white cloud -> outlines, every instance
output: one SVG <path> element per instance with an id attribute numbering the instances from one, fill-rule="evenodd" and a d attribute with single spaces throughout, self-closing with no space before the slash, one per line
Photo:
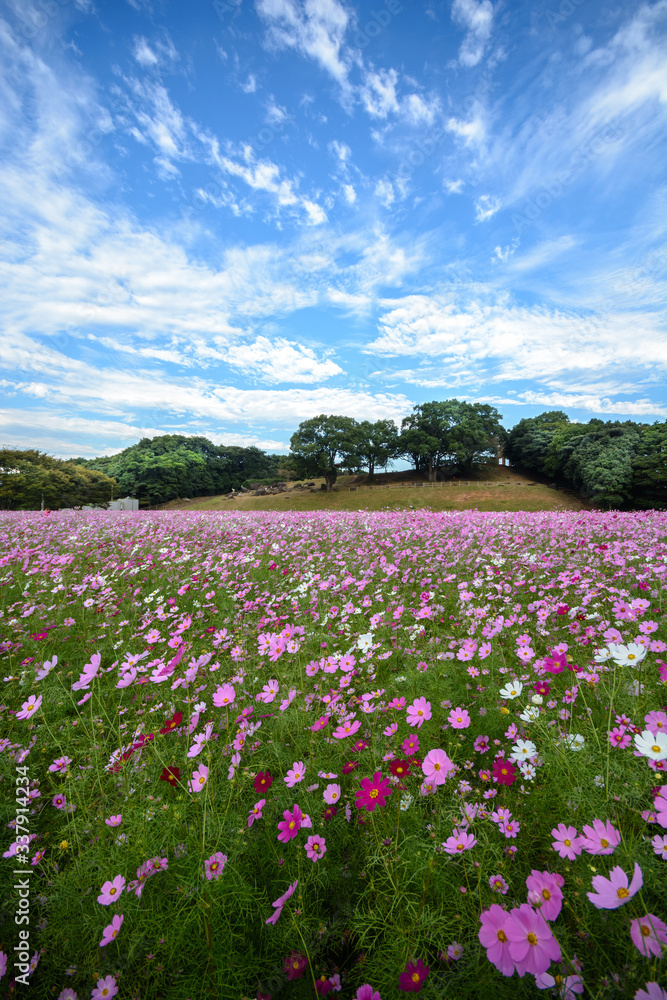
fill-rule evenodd
<path id="1" fill-rule="evenodd" d="M 395 199 L 394 189 L 392 183 L 386 179 L 380 179 L 377 183 L 375 189 L 375 194 L 385 207 L 389 208 Z"/>
<path id="2" fill-rule="evenodd" d="M 398 112 L 399 106 L 396 91 L 396 85 L 398 81 L 398 75 L 394 68 L 387 70 L 371 71 L 367 73 L 364 83 L 360 91 L 360 95 L 364 108 L 371 117 L 385 119 L 389 114 Z"/>
<path id="3" fill-rule="evenodd" d="M 356 192 L 354 188 L 351 184 L 347 184 L 343 186 L 343 193 L 346 201 L 350 205 L 355 203 L 357 199 Z"/>
<path id="4" fill-rule="evenodd" d="M 475 217 L 477 222 L 481 222 L 486 221 L 498 212 L 502 204 L 500 199 L 487 195 L 481 195 L 475 202 L 475 207 L 476 213 Z"/>
<path id="5" fill-rule="evenodd" d="M 145 38 L 141 37 L 135 39 L 134 44 L 134 59 L 144 67 L 157 65 L 159 61 L 158 57 L 148 44 Z"/>
<path id="6" fill-rule="evenodd" d="M 453 0 L 451 16 L 453 21 L 467 29 L 467 33 L 459 51 L 459 61 L 463 65 L 471 68 L 480 62 L 491 34 L 494 10 L 490 0 L 482 0 L 478 2 L 474 0 Z"/>
<path id="7" fill-rule="evenodd" d="M 257 88 L 257 81 L 255 75 L 251 73 L 245 82 L 241 84 L 241 88 L 244 93 L 248 94 L 256 92 Z"/>
<path id="8" fill-rule="evenodd" d="M 446 180 L 444 183 L 446 189 L 449 194 L 457 194 L 461 193 L 464 186 L 464 182 L 461 178 L 456 180 Z"/>
<path id="9" fill-rule="evenodd" d="M 256 0 L 257 11 L 268 27 L 267 43 L 277 49 L 292 48 L 317 62 L 325 72 L 331 75 L 344 90 L 348 89 L 349 64 L 341 58 L 341 50 L 350 16 L 344 6 L 335 0 L 265 0 Z"/>
<path id="10" fill-rule="evenodd" d="M 343 373 L 343 369 L 330 359 L 319 360 L 312 349 L 284 339 L 272 341 L 260 335 L 252 343 L 234 344 L 217 352 L 218 356 L 228 364 L 247 374 L 260 376 L 264 382 L 273 383 L 287 382 L 298 383 L 317 383 Z"/>

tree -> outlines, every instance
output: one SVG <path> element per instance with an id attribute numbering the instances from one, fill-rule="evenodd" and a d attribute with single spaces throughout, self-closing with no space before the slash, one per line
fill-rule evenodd
<path id="1" fill-rule="evenodd" d="M 631 499 L 633 473 L 632 464 L 642 432 L 638 424 L 628 421 L 624 423 L 612 422 L 605 424 L 597 420 L 589 423 L 589 433 L 574 438 L 561 452 L 570 453 L 563 470 L 566 478 L 583 493 L 608 508 L 621 506 Z"/>
<path id="2" fill-rule="evenodd" d="M 578 425 L 570 425 L 569 419 L 563 411 L 548 411 L 536 417 L 522 419 L 509 433 L 505 448 L 505 454 L 513 464 L 542 473 L 545 472 L 545 461 L 554 437 L 559 428 Z M 549 474 L 556 474 L 555 470 Z"/>
<path id="3" fill-rule="evenodd" d="M 106 506 L 116 485 L 115 480 L 102 473 L 74 463 L 56 459 L 35 449 L 16 450 L 5 449 L 0 451 L 0 506 L 11 509 L 25 510 L 39 509 L 43 500 L 45 507 L 55 509 L 86 505 Z"/>
<path id="4" fill-rule="evenodd" d="M 291 463 L 299 477 L 321 476 L 325 479 L 327 492 L 332 492 L 340 467 L 357 468 L 359 464 L 358 448 L 360 441 L 357 421 L 353 418 L 341 416 L 323 414 L 302 422 L 290 439 Z"/>
<path id="5" fill-rule="evenodd" d="M 392 420 L 385 419 L 372 423 L 368 421 L 361 421 L 358 425 L 358 431 L 359 443 L 357 447 L 357 453 L 360 463 L 367 467 L 369 476 L 373 478 L 376 466 L 385 467 L 391 459 L 396 456 L 398 441 L 398 434 L 396 426 Z"/>
<path id="6" fill-rule="evenodd" d="M 398 443 L 401 454 L 411 457 L 417 470 L 426 472 L 429 481 L 435 481 L 438 466 L 445 462 L 459 465 L 464 472 L 470 473 L 475 462 L 486 456 L 495 454 L 506 437 L 506 432 L 500 424 L 501 415 L 490 405 L 453 400 L 435 401 L 416 405 L 411 414 L 402 421 L 402 431 Z"/>
<path id="7" fill-rule="evenodd" d="M 632 463 L 632 491 L 634 504 L 640 507 L 664 509 L 667 507 L 667 420 L 662 423 L 658 423 L 645 427 L 642 431 Z"/>

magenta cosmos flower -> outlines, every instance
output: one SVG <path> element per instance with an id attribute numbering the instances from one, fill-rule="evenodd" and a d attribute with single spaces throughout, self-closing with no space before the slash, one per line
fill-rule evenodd
<path id="1" fill-rule="evenodd" d="M 408 706 L 406 711 L 407 713 L 406 720 L 409 725 L 420 727 L 426 721 L 430 720 L 432 716 L 431 711 L 431 705 L 429 701 L 423 697 L 415 699 L 413 704 Z"/>
<path id="2" fill-rule="evenodd" d="M 667 925 L 652 913 L 646 916 L 632 921 L 630 931 L 633 942 L 642 955 L 646 957 L 653 955 L 660 958 L 664 946 L 667 942 Z"/>
<path id="3" fill-rule="evenodd" d="M 305 846 L 307 856 L 311 861 L 315 862 L 326 853 L 326 840 L 318 835 L 310 835 L 307 840 Z"/>
<path id="4" fill-rule="evenodd" d="M 220 876 L 228 859 L 224 853 L 220 852 L 216 852 L 204 862 L 205 876 L 208 881 L 213 879 L 217 880 Z"/>
<path id="5" fill-rule="evenodd" d="M 343 739 L 349 736 L 355 735 L 361 726 L 361 720 L 350 720 L 340 725 L 334 730 L 333 735 L 335 739 Z"/>
<path id="6" fill-rule="evenodd" d="M 427 754 L 422 765 L 422 770 L 427 780 L 434 782 L 437 786 L 443 784 L 448 776 L 454 769 L 454 765 L 444 750 L 438 749 L 433 749 Z"/>
<path id="7" fill-rule="evenodd" d="M 278 823 L 279 832 L 278 837 L 279 841 L 286 843 L 296 836 L 303 823 L 303 815 L 299 806 L 294 804 L 292 811 L 286 809 L 283 813 L 284 820 Z"/>
<path id="8" fill-rule="evenodd" d="M 102 886 L 100 895 L 97 898 L 97 902 L 103 905 L 109 905 L 117 901 L 125 888 L 126 881 L 123 875 L 117 875 L 114 879 L 106 882 Z"/>
<path id="9" fill-rule="evenodd" d="M 596 855 L 611 855 L 621 840 L 620 832 L 608 821 L 604 822 L 599 819 L 593 819 L 593 826 L 583 825 L 582 847 L 589 853 Z"/>
<path id="10" fill-rule="evenodd" d="M 425 966 L 422 960 L 418 959 L 416 963 L 412 962 L 408 962 L 405 971 L 399 975 L 399 989 L 406 992 L 416 992 L 420 991 L 423 983 L 427 977 L 430 971 L 429 966 Z"/>
<path id="11" fill-rule="evenodd" d="M 111 924 L 106 926 L 103 931 L 103 937 L 99 944 L 100 947 L 105 947 L 116 938 L 124 920 L 124 915 L 115 915 L 112 920 Z"/>
<path id="12" fill-rule="evenodd" d="M 527 972 L 537 976 L 547 971 L 552 961 L 560 961 L 561 957 L 560 947 L 545 919 L 540 912 L 536 912 L 529 904 L 525 903 L 510 912 L 505 931 L 508 940 L 510 956 L 517 967 L 517 971 L 521 977 Z"/>
<path id="13" fill-rule="evenodd" d="M 599 875 L 593 876 L 592 885 L 596 892 L 588 892 L 587 895 L 590 901 L 599 909 L 616 909 L 630 900 L 641 888 L 643 884 L 643 878 L 640 866 L 635 862 L 633 879 L 628 885 L 628 877 L 620 866 L 616 866 L 611 870 L 609 879 Z"/>
<path id="14" fill-rule="evenodd" d="M 537 894 L 534 903 L 529 894 L 529 902 L 538 907 L 545 920 L 555 920 L 561 912 L 563 896 L 561 888 L 564 883 L 563 877 L 559 873 L 540 872 L 532 869 L 531 875 L 526 880 L 526 885 L 530 893 Z"/>
<path id="15" fill-rule="evenodd" d="M 555 838 L 552 844 L 553 849 L 558 853 L 561 858 L 566 858 L 573 861 L 583 850 L 583 838 L 579 836 L 575 827 L 559 823 L 557 828 L 552 829 L 551 834 Z"/>
<path id="16" fill-rule="evenodd" d="M 361 779 L 361 789 L 356 792 L 356 807 L 365 809 L 372 812 L 378 806 L 383 807 L 386 803 L 386 798 L 391 794 L 390 783 L 389 779 L 383 779 L 380 771 L 374 773 L 373 779 L 365 778 Z"/>
<path id="17" fill-rule="evenodd" d="M 480 918 L 482 925 L 478 933 L 479 941 L 487 950 L 487 959 L 505 976 L 513 976 L 515 965 L 510 954 L 508 937 L 505 929 L 509 920 L 509 913 L 497 904 L 492 904 L 488 910 L 481 913 Z"/>
<path id="18" fill-rule="evenodd" d="M 303 955 L 293 950 L 284 960 L 284 970 L 287 974 L 287 977 L 290 981 L 301 977 L 308 964 L 307 958 Z"/>
<path id="19" fill-rule="evenodd" d="M 365 984 L 359 987 L 355 996 L 355 1000 L 381 1000 L 381 996 L 379 992 L 374 990 L 370 984 Z"/>
<path id="20" fill-rule="evenodd" d="M 202 790 L 208 779 L 209 773 L 209 768 L 205 765 L 201 764 L 199 768 L 193 772 L 192 778 L 189 782 L 189 788 L 191 792 L 196 793 L 200 792 Z"/>

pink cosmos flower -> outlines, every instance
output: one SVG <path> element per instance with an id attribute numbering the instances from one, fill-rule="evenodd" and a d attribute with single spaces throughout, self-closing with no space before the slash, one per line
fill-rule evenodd
<path id="1" fill-rule="evenodd" d="M 667 1000 L 667 991 L 663 990 L 657 983 L 652 981 L 646 983 L 646 990 L 640 988 L 635 995 L 634 1000 Z"/>
<path id="2" fill-rule="evenodd" d="M 92 990 L 91 1000 L 111 1000 L 118 992 L 115 976 L 109 975 L 97 981 L 96 988 Z"/>
<path id="3" fill-rule="evenodd" d="M 526 885 L 529 891 L 537 894 L 537 900 L 532 904 L 539 907 L 540 912 L 547 921 L 555 920 L 561 912 L 563 896 L 561 888 L 564 883 L 563 877 L 559 873 L 540 872 L 532 869 L 531 875 L 526 880 Z"/>
<path id="4" fill-rule="evenodd" d="M 315 862 L 326 853 L 326 840 L 318 835 L 310 835 L 307 840 L 305 846 L 307 856 L 311 861 Z"/>
<path id="5" fill-rule="evenodd" d="M 535 911 L 529 904 L 525 903 L 511 911 L 505 928 L 511 957 L 516 964 L 520 977 L 527 972 L 536 976 L 547 971 L 552 961 L 560 961 L 561 957 L 560 947 L 549 926 L 541 913 Z"/>
<path id="6" fill-rule="evenodd" d="M 326 727 L 330 719 L 329 715 L 322 716 L 310 727 L 312 732 L 317 732 Z"/>
<path id="7" fill-rule="evenodd" d="M 103 929 L 103 937 L 99 944 L 100 947 L 105 947 L 116 938 L 124 920 L 124 915 L 116 915 L 112 918 L 112 922 Z"/>
<path id="8" fill-rule="evenodd" d="M 232 704 L 235 699 L 235 688 L 230 684 L 219 685 L 214 693 L 212 700 L 215 707 L 224 707 Z"/>
<path id="9" fill-rule="evenodd" d="M 287 776 L 283 779 L 287 785 L 288 788 L 292 788 L 296 784 L 301 782 L 305 776 L 305 765 L 301 760 L 293 763 L 292 769 L 288 770 Z"/>
<path id="10" fill-rule="evenodd" d="M 560 1000 L 575 1000 L 576 995 L 584 992 L 584 982 L 582 977 L 578 975 L 567 976 L 565 977 L 559 976 L 559 982 L 547 972 L 536 977 L 535 984 L 538 989 L 543 990 L 555 987 L 559 990 L 557 994 Z"/>
<path id="11" fill-rule="evenodd" d="M 42 695 L 36 696 L 38 697 L 33 696 L 23 703 L 21 707 L 21 711 L 16 713 L 15 719 L 25 720 L 31 717 L 34 713 L 38 711 L 42 702 Z"/>
<path id="12" fill-rule="evenodd" d="M 486 735 L 480 735 L 474 740 L 473 748 L 476 752 L 481 753 L 485 753 L 489 748 L 490 738 Z"/>
<path id="13" fill-rule="evenodd" d="M 208 881 L 213 879 L 218 880 L 228 859 L 224 853 L 220 852 L 216 852 L 204 861 L 205 876 Z"/>
<path id="14" fill-rule="evenodd" d="M 327 804 L 332 805 L 340 799 L 341 792 L 341 788 L 339 784 L 332 784 L 327 784 L 327 786 L 323 793 L 324 800 Z"/>
<path id="15" fill-rule="evenodd" d="M 252 808 L 248 816 L 247 823 L 249 829 L 256 820 L 262 818 L 262 810 L 266 800 L 261 798 Z"/>
<path id="16" fill-rule="evenodd" d="M 372 986 L 368 984 L 365 984 L 359 987 L 355 996 L 355 1000 L 381 1000 L 381 996 L 379 992 L 374 990 Z"/>
<path id="17" fill-rule="evenodd" d="M 628 877 L 620 866 L 616 866 L 611 870 L 609 879 L 599 875 L 593 876 L 592 885 L 596 892 L 587 892 L 588 899 L 599 909 L 616 909 L 630 900 L 643 887 L 643 876 L 640 866 L 635 862 L 633 880 L 628 886 Z"/>
<path id="18" fill-rule="evenodd" d="M 655 854 L 664 859 L 667 860 L 667 836 L 655 835 L 651 841 Z"/>
<path id="19" fill-rule="evenodd" d="M 505 879 L 500 874 L 489 877 L 488 884 L 493 891 L 503 895 L 508 894 L 509 886 Z"/>
<path id="20" fill-rule="evenodd" d="M 667 925 L 652 913 L 646 916 L 632 921 L 630 931 L 633 942 L 642 955 L 648 958 L 652 955 L 660 958 L 664 946 L 667 942 Z"/>
<path id="21" fill-rule="evenodd" d="M 582 847 L 589 853 L 596 855 L 605 855 L 612 854 L 615 848 L 621 841 L 620 832 L 608 821 L 604 822 L 599 819 L 593 819 L 593 826 L 583 825 Z"/>
<path id="22" fill-rule="evenodd" d="M 469 727 L 471 722 L 469 714 L 467 710 L 457 707 L 451 711 L 448 717 L 448 720 L 453 729 L 464 729 Z"/>
<path id="23" fill-rule="evenodd" d="M 122 814 L 116 814 L 118 815 L 113 815 L 107 819 L 105 819 L 105 824 L 111 827 L 116 827 L 120 825 L 122 821 Z"/>
<path id="24" fill-rule="evenodd" d="M 421 727 L 424 722 L 430 720 L 432 716 L 431 711 L 431 704 L 426 698 L 422 697 L 415 699 L 412 705 L 409 705 L 406 710 L 407 714 L 407 723 L 411 726 Z"/>
<path id="25" fill-rule="evenodd" d="M 478 933 L 479 941 L 487 950 L 487 959 L 505 976 L 512 976 L 515 970 L 515 964 L 510 954 L 509 941 L 506 931 L 510 916 L 504 909 L 497 904 L 492 904 L 489 910 L 482 912 L 480 916 L 482 926 Z"/>
<path id="26" fill-rule="evenodd" d="M 422 764 L 422 770 L 426 778 L 438 785 L 444 784 L 448 776 L 454 769 L 454 765 L 444 750 L 438 749 L 433 749 L 427 754 Z"/>
<path id="27" fill-rule="evenodd" d="M 264 923 L 275 925 L 282 912 L 284 905 L 294 892 L 298 884 L 298 878 L 294 883 L 289 886 L 285 893 L 272 903 L 272 906 L 277 910 Z"/>
<path id="28" fill-rule="evenodd" d="M 361 725 L 361 720 L 352 720 L 341 725 L 336 728 L 333 733 L 334 738 L 339 739 L 343 739 L 349 736 L 355 735 Z"/>
<path id="29" fill-rule="evenodd" d="M 386 799 L 391 793 L 390 783 L 389 779 L 383 779 L 380 770 L 373 774 L 373 779 L 365 778 L 361 779 L 361 789 L 356 792 L 356 806 L 358 809 L 363 808 L 372 812 L 378 806 L 383 807 L 386 803 Z"/>
<path id="30" fill-rule="evenodd" d="M 56 759 L 48 768 L 49 772 L 64 773 L 66 772 L 68 766 L 71 762 L 71 757 L 63 756 Z"/>
<path id="31" fill-rule="evenodd" d="M 66 800 L 64 796 L 60 794 L 56 794 L 52 800 L 52 805 L 56 808 L 61 810 L 66 808 Z"/>
<path id="32" fill-rule="evenodd" d="M 101 892 L 96 901 L 102 905 L 109 905 L 117 901 L 125 887 L 126 881 L 123 875 L 117 875 L 112 881 L 110 880 L 104 883 L 101 889 Z"/>
<path id="33" fill-rule="evenodd" d="M 209 770 L 208 766 L 201 764 L 199 769 L 194 771 L 192 779 L 189 781 L 188 785 L 191 792 L 198 793 L 202 790 L 208 779 L 209 774 Z"/>
<path id="34" fill-rule="evenodd" d="M 464 830 L 464 831 L 454 828 L 452 835 L 441 845 L 445 852 L 453 855 L 471 849 L 477 842 L 476 838 L 471 834 Z"/>
<path id="35" fill-rule="evenodd" d="M 302 977 L 304 971 L 308 965 L 308 960 L 305 956 L 293 950 L 284 960 L 284 970 L 287 974 L 287 978 L 291 981 Z"/>
<path id="36" fill-rule="evenodd" d="M 621 749 L 625 749 L 630 745 L 632 738 L 631 734 L 623 727 L 615 727 L 614 729 L 608 732 L 608 740 L 612 745 Z"/>
<path id="37" fill-rule="evenodd" d="M 567 858 L 572 861 L 583 851 L 583 838 L 579 836 L 575 827 L 559 823 L 557 828 L 552 829 L 551 834 L 555 838 L 552 847 L 559 854 L 561 858 Z"/>
<path id="38" fill-rule="evenodd" d="M 402 744 L 402 748 L 405 753 L 416 754 L 419 752 L 420 744 L 419 737 L 415 736 L 412 736 L 405 739 Z"/>
<path id="39" fill-rule="evenodd" d="M 299 806 L 294 804 L 292 811 L 286 809 L 283 813 L 284 820 L 278 823 L 279 832 L 278 837 L 279 841 L 286 843 L 295 837 L 303 823 L 303 815 Z"/>

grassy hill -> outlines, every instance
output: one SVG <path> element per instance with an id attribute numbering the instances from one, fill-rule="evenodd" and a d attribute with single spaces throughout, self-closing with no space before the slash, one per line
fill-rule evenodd
<path id="1" fill-rule="evenodd" d="M 476 470 L 475 478 L 431 484 L 413 471 L 376 475 L 371 486 L 368 476 L 339 476 L 334 492 L 329 494 L 320 489 L 323 479 L 307 480 L 315 483 L 316 491 L 293 491 L 267 496 L 244 495 L 236 499 L 227 499 L 222 496 L 192 498 L 189 502 L 175 501 L 162 505 L 160 509 L 309 511 L 318 510 L 393 510 L 414 508 L 429 509 L 434 511 L 476 509 L 483 511 L 505 511 L 572 510 L 593 509 L 589 502 L 570 493 L 555 489 L 515 470 L 496 466 L 482 466 Z"/>

